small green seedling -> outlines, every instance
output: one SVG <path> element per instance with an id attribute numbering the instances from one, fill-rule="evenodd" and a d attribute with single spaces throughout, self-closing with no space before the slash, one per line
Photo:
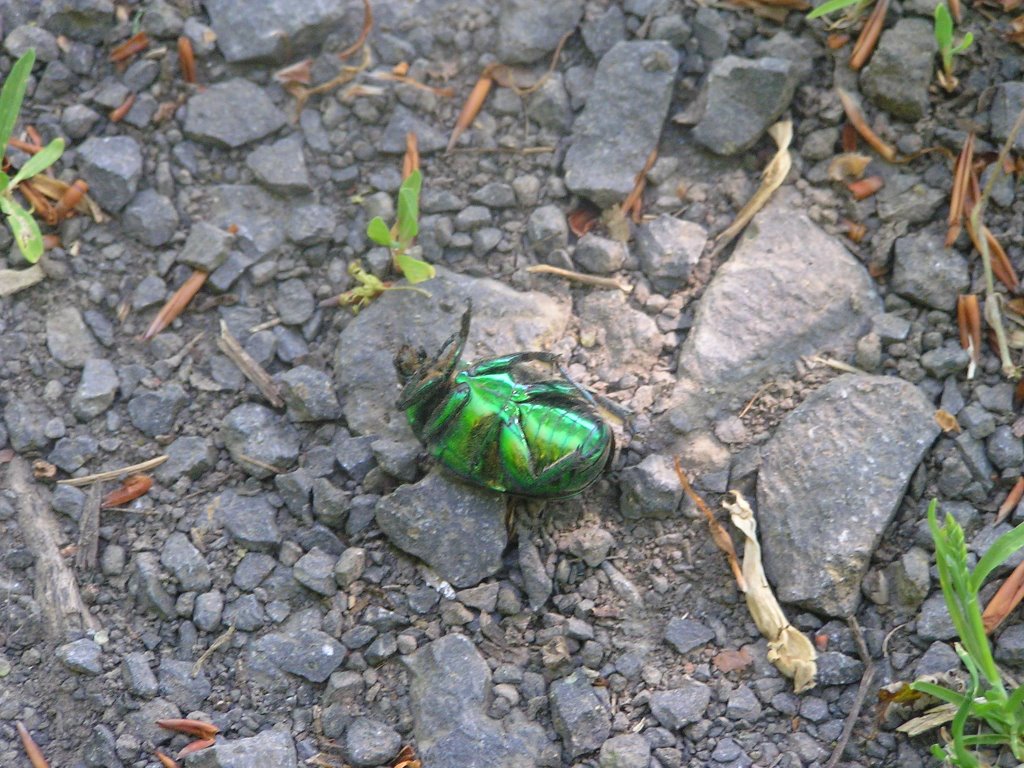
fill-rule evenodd
<path id="1" fill-rule="evenodd" d="M 950 741 L 943 746 L 936 744 L 931 748 L 934 757 L 959 768 L 977 768 L 983 764 L 974 750 L 978 747 L 1008 747 L 1018 763 L 1024 761 L 1024 687 L 1005 679 L 996 664 L 985 629 L 978 595 L 987 577 L 1024 546 L 1024 523 L 1000 536 L 979 559 L 973 571 L 968 568 L 966 544 L 961 526 L 948 514 L 942 527 L 937 523 L 936 503 L 933 499 L 928 510 L 928 522 L 935 543 L 936 565 L 949 615 L 960 639 L 954 647 L 969 675 L 966 690 L 960 691 L 921 680 L 912 683 L 911 688 L 939 699 L 955 710 L 949 726 Z M 980 723 L 967 729 L 967 722 L 970 717 Z"/>
<path id="2" fill-rule="evenodd" d="M 954 45 L 953 38 L 953 21 L 945 3 L 940 3 L 935 7 L 934 18 L 934 32 L 940 56 L 942 67 L 937 76 L 940 84 L 948 92 L 954 91 L 958 84 L 958 80 L 953 73 L 953 55 L 964 53 L 973 44 L 973 36 L 972 32 L 967 32 L 959 44 Z"/>
<path id="3" fill-rule="evenodd" d="M 859 6 L 852 12 L 856 17 L 868 6 L 872 3 L 872 0 L 828 0 L 807 13 L 806 18 L 810 20 L 818 18 L 852 6 Z"/>
<path id="4" fill-rule="evenodd" d="M 432 279 L 436 273 L 433 266 L 417 258 L 419 249 L 412 244 L 419 231 L 419 200 L 422 183 L 421 171 L 416 170 L 404 180 L 399 190 L 397 200 L 397 221 L 390 229 L 380 217 L 373 217 L 367 228 L 367 235 L 374 242 L 391 250 L 394 265 L 397 271 L 401 272 L 410 284 L 415 284 Z"/>
<path id="5" fill-rule="evenodd" d="M 64 141 L 58 137 L 26 161 L 13 177 L 0 170 L 0 210 L 6 217 L 15 241 L 24 258 L 31 263 L 37 262 L 43 253 L 43 239 L 38 225 L 30 210 L 24 208 L 14 199 L 13 194 L 19 184 L 45 170 L 60 158 L 64 149 Z M 5 151 L 18 117 L 25 93 L 29 76 L 35 60 L 35 49 L 29 49 L 15 64 L 0 90 L 0 149 Z"/>

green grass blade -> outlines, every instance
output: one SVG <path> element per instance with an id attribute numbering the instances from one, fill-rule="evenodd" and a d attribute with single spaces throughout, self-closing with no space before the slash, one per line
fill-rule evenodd
<path id="1" fill-rule="evenodd" d="M 398 239 L 402 247 L 408 247 L 418 233 L 419 201 L 422 183 L 422 174 L 418 169 L 408 176 L 402 184 L 398 193 L 397 216 Z"/>
<path id="2" fill-rule="evenodd" d="M 0 206 L 7 217 L 9 226 L 19 249 L 26 261 L 33 264 L 39 260 L 43 252 L 43 241 L 41 232 L 36 221 L 30 212 L 11 199 L 4 197 L 0 197 L 3 202 Z"/>
<path id="3" fill-rule="evenodd" d="M 860 0 L 828 0 L 828 1 L 809 12 L 805 17 L 809 20 L 814 19 L 829 14 L 860 2 Z"/>
<path id="4" fill-rule="evenodd" d="M 925 694 L 944 702 L 954 705 L 958 707 L 962 705 L 965 696 L 957 691 L 932 683 L 923 681 L 915 681 L 909 685 L 914 690 Z"/>
<path id="5" fill-rule="evenodd" d="M 1002 565 L 1019 550 L 1024 546 L 1024 523 L 1021 524 L 999 537 L 979 560 L 971 576 L 971 587 L 975 592 L 979 591 L 991 572 Z"/>
<path id="6" fill-rule="evenodd" d="M 10 186 L 15 186 L 21 182 L 38 174 L 46 169 L 59 159 L 63 152 L 65 147 L 63 139 L 57 138 L 29 159 L 19 170 L 10 182 Z"/>
<path id="7" fill-rule="evenodd" d="M 16 62 L 0 90 L 0 150 L 5 148 L 15 126 L 27 86 L 28 79 L 35 61 L 35 51 L 31 47 Z"/>
<path id="8" fill-rule="evenodd" d="M 945 51 L 951 48 L 952 42 L 953 25 L 951 16 L 944 2 L 936 5 L 934 13 L 934 35 L 940 52 Z"/>

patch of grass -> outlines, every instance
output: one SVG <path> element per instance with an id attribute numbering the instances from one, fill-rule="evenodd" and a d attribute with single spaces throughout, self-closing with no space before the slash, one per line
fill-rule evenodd
<path id="1" fill-rule="evenodd" d="M 396 270 L 402 273 L 411 285 L 432 279 L 436 273 L 433 266 L 418 258 L 419 249 L 412 244 L 419 231 L 419 200 L 422 184 L 422 173 L 416 169 L 403 182 L 399 190 L 397 200 L 397 215 L 395 224 L 390 229 L 381 217 L 374 217 L 368 224 L 367 235 L 373 242 L 390 249 Z"/>
<path id="2" fill-rule="evenodd" d="M 0 170 L 0 211 L 5 215 L 16 244 L 24 258 L 31 263 L 37 262 L 43 253 L 43 237 L 31 210 L 25 209 L 12 195 L 20 183 L 42 172 L 59 159 L 64 150 L 64 141 L 58 137 L 26 161 L 13 177 Z M 16 123 L 23 102 L 28 80 L 35 60 L 35 49 L 29 49 L 15 64 L 0 90 L 0 147 L 5 152 Z"/>
<path id="3" fill-rule="evenodd" d="M 953 35 L 953 21 L 945 2 L 936 5 L 934 16 L 934 34 L 938 47 L 942 67 L 938 78 L 942 86 L 948 91 L 955 90 L 958 80 L 953 74 L 954 64 L 954 56 L 965 52 L 973 44 L 973 36 L 972 32 L 967 32 L 959 43 L 954 44 Z"/>
<path id="4" fill-rule="evenodd" d="M 928 522 L 935 543 L 937 568 L 948 611 L 960 640 L 954 647 L 969 675 L 966 688 L 962 692 L 929 682 L 916 681 L 910 687 L 954 706 L 956 712 L 950 724 L 948 744 L 931 746 L 933 756 L 959 768 L 979 768 L 984 764 L 974 750 L 978 747 L 1008 747 L 1018 762 L 1024 761 L 1024 687 L 1007 683 L 996 665 L 989 640 L 984 628 L 978 594 L 988 576 L 1024 546 L 1024 523 L 1000 536 L 980 559 L 972 572 L 968 566 L 966 545 L 962 528 L 949 514 L 940 528 L 937 519 L 937 502 L 933 499 L 928 510 Z M 982 730 L 975 726 L 967 733 L 968 720 L 973 720 L 988 727 Z"/>

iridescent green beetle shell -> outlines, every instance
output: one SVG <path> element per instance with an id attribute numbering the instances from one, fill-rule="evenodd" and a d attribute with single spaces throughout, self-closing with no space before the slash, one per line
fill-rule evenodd
<path id="1" fill-rule="evenodd" d="M 406 413 L 411 428 L 433 457 L 454 474 L 472 484 L 512 495 L 539 498 L 562 498 L 576 495 L 597 480 L 613 458 L 614 444 L 612 430 L 599 414 L 590 395 L 563 374 L 563 379 L 530 380 L 525 364 L 530 362 L 557 363 L 554 355 L 538 352 L 522 352 L 485 360 L 465 368 L 460 359 L 469 331 L 471 309 L 466 309 L 459 333 L 448 339 L 434 359 L 427 361 L 425 353 L 405 347 L 396 355 L 395 364 L 405 384 L 397 406 Z"/>

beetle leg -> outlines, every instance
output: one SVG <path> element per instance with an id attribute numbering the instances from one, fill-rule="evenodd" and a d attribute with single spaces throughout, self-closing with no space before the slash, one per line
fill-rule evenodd
<path id="1" fill-rule="evenodd" d="M 469 401 L 471 394 L 469 386 L 465 384 L 461 384 L 454 387 L 438 408 L 431 413 L 422 430 L 422 442 L 427 443 L 441 438 L 446 430 L 454 426 L 457 422 L 459 415 Z"/>
<path id="2" fill-rule="evenodd" d="M 504 371 L 518 364 L 528 362 L 542 362 L 557 365 L 559 360 L 558 356 L 552 353 L 535 351 L 536 352 L 521 352 L 481 361 L 474 365 L 469 371 L 470 375 L 485 375 Z"/>

